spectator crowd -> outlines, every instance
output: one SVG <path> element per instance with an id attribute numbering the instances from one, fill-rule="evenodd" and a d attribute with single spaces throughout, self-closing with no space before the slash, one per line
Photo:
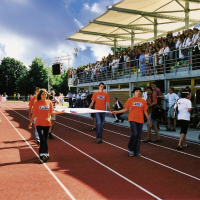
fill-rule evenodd
<path id="1" fill-rule="evenodd" d="M 120 51 L 119 51 L 112 55 L 110 54 L 106 57 L 102 58 L 102 60 L 94 63 L 89 63 L 85 66 L 81 66 L 76 69 L 71 68 L 68 71 L 69 84 L 74 84 L 88 82 L 102 81 L 110 79 L 117 79 L 117 77 L 124 75 L 128 75 L 138 73 L 142 76 L 146 76 L 154 74 L 160 74 L 164 73 L 169 73 L 172 66 L 177 65 L 182 65 L 187 60 L 186 64 L 191 63 L 194 70 L 200 66 L 200 60 L 197 55 L 199 54 L 200 38 L 200 31 L 196 28 L 192 29 L 182 31 L 182 33 L 178 32 L 177 36 L 173 36 L 173 32 L 168 32 L 167 37 L 162 37 L 151 42 L 147 42 L 136 46 L 132 49 L 129 47 Z M 192 62 L 190 61 L 192 58 Z"/>

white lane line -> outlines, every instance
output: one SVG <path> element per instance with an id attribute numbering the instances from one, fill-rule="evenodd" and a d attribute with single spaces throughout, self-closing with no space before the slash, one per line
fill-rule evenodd
<path id="1" fill-rule="evenodd" d="M 161 198 L 160 198 L 144 188 L 134 182 L 117 172 L 106 165 L 105 165 L 89 155 L 79 149 L 66 141 L 54 134 L 53 135 L 65 143 L 72 147 L 86 156 L 96 162 L 100 165 L 104 167 L 120 177 L 133 185 L 150 195 L 155 198 L 159 200 L 161 200 Z M 26 142 L 37 156 L 38 157 L 39 157 L 36 152 L 32 148 L 22 135 L 16 130 L 20 135 Z M 26 119 L 28 120 L 30 120 L 17 112 L 13 110 L 15 112 Z M 11 125 L 16 129 L 12 124 Z M 12 110 L 11 107 L 10 109 Z"/>
<path id="2" fill-rule="evenodd" d="M 149 142 L 149 144 L 160 147 L 161 148 L 167 149 L 175 152 L 187 155 L 192 157 L 199 158 L 200 160 L 200 157 L 198 156 L 196 156 L 192 154 L 186 153 L 182 151 L 179 151 L 171 148 L 156 144 L 152 143 Z M 67 119 L 80 123 L 90 126 L 92 125 L 90 124 L 88 124 L 80 121 L 65 117 L 61 116 L 57 116 L 59 117 Z M 116 132 L 106 129 L 103 130 L 105 130 L 116 134 L 121 135 L 125 137 L 129 137 L 128 138 L 131 136 L 126 135 Z M 173 137 L 172 139 L 174 139 Z"/>
<path id="3" fill-rule="evenodd" d="M 93 125 L 89 124 L 79 121 L 69 118 L 61 116 L 57 116 L 59 117 L 67 119 L 80 123 L 90 126 L 91 126 Z M 125 137 L 130 137 L 130 136 L 123 134 L 113 131 L 109 130 L 104 128 L 104 130 L 108 131 L 109 132 L 115 133 L 116 134 L 121 135 Z"/>
<path id="4" fill-rule="evenodd" d="M 192 157 L 199 158 L 200 160 L 200 157 L 198 156 L 192 155 L 194 154 L 184 153 L 186 152 L 176 150 L 171 148 L 156 144 L 152 143 L 149 142 L 149 144 L 157 146 L 161 148 L 167 149 L 173 151 L 178 152 L 176 153 L 181 153 Z M 80 123 L 90 126 L 91 125 L 83 122 L 81 122 L 76 120 L 61 116 L 59 116 L 59 117 L 67 119 Z M 116 134 L 124 136 L 129 138 L 130 136 L 119 133 L 106 129 L 103 130 L 105 130 Z"/>
<path id="5" fill-rule="evenodd" d="M 158 133 L 164 137 L 176 140 L 179 140 L 179 138 L 174 137 L 165 135 L 161 133 Z M 115 126 L 120 126 L 121 127 L 130 129 L 131 128 L 124 125 L 115 124 Z M 199 145 L 200 145 L 200 143 L 196 142 L 188 141 L 187 139 L 187 142 L 192 144 Z M 90 118 L 84 116 L 78 115 L 80 117 L 88 119 Z M 110 122 L 105 121 L 107 122 L 105 123 L 108 123 L 112 125 L 114 124 Z M 146 132 L 148 131 L 144 131 L 142 132 Z M 68 119 L 70 119 L 69 117 Z"/>
<path id="6" fill-rule="evenodd" d="M 72 200 L 76 200 L 73 196 L 69 191 L 63 184 L 50 169 L 40 158 L 39 156 L 32 147 L 27 141 L 20 133 L 15 127 L 4 114 L 1 110 L 0 111 L 2 114 L 11 125 L 15 130 L 21 137 L 26 143 L 30 148 L 36 156 L 49 172 L 54 178 L 63 189 L 68 195 Z"/>
<path id="7" fill-rule="evenodd" d="M 161 198 L 160 198 L 147 190 L 142 187 L 129 179 L 117 172 L 106 165 L 100 162 L 94 158 L 84 152 L 71 144 L 61 138 L 54 134 L 53 135 L 65 143 L 72 147 L 86 156 L 96 162 L 100 165 L 104 167 L 120 177 L 130 183 L 137 187 L 143 191 L 147 193 L 157 199 L 161 200 Z"/>
<path id="8" fill-rule="evenodd" d="M 196 177 L 189 174 L 183 172 L 171 167 L 158 162 L 144 156 L 140 156 L 143 158 L 157 164 L 172 170 L 184 175 L 188 176 L 189 177 L 197 180 L 200 181 L 200 179 Z M 56 123 L 71 129 L 83 134 L 96 139 L 96 137 L 95 137 L 83 132 L 71 127 L 58 122 L 56 122 Z M 125 151 L 129 151 L 128 150 L 113 144 L 108 142 L 104 140 L 102 141 L 110 145 L 123 150 Z M 27 119 L 28 120 L 30 120 L 19 113 L 10 108 L 12 110 L 21 116 Z M 55 133 L 54 135 L 56 136 Z"/>

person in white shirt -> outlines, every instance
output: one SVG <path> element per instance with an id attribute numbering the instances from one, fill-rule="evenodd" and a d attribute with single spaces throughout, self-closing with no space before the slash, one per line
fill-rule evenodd
<path id="1" fill-rule="evenodd" d="M 182 147 L 186 147 L 188 146 L 185 142 L 188 126 L 188 124 L 190 120 L 190 112 L 192 107 L 192 103 L 191 102 L 187 97 L 189 93 L 188 91 L 184 90 L 182 93 L 182 98 L 180 98 L 174 106 L 174 108 L 175 110 L 177 106 L 178 108 L 178 112 L 177 119 L 179 120 L 181 128 L 180 134 L 180 139 L 178 145 L 178 149 L 181 150 L 182 150 Z"/>
<path id="2" fill-rule="evenodd" d="M 147 98 L 147 94 L 145 86 L 143 89 L 142 97 L 146 102 Z"/>
<path id="3" fill-rule="evenodd" d="M 189 47 L 192 46 L 193 37 L 192 34 L 189 34 L 189 36 L 186 41 L 185 46 L 185 47 Z"/>
<path id="4" fill-rule="evenodd" d="M 81 106 L 81 91 L 78 92 L 76 98 L 77 96 L 77 107 L 80 108 Z"/>
<path id="5" fill-rule="evenodd" d="M 198 31 L 198 29 L 196 28 L 194 28 L 194 32 L 192 44 L 194 45 L 197 44 L 199 36 Z"/>
<path id="6" fill-rule="evenodd" d="M 113 59 L 112 65 L 112 69 L 113 79 L 116 79 L 117 78 L 118 66 L 119 60 L 117 55 L 115 55 L 115 59 Z"/>
<path id="7" fill-rule="evenodd" d="M 174 88 L 170 87 L 172 88 L 169 88 L 168 92 L 170 92 L 166 95 L 162 96 L 156 96 L 159 97 L 163 98 L 163 97 L 168 100 L 169 105 L 168 114 L 168 128 L 164 131 L 176 131 L 176 118 L 174 114 L 174 106 L 177 101 L 179 98 L 179 96 L 178 95 L 174 93 Z M 174 126 L 172 130 L 171 129 L 171 116 L 174 120 Z"/>
<path id="8" fill-rule="evenodd" d="M 19 103 L 20 96 L 19 92 L 17 95 L 18 101 Z"/>
<path id="9" fill-rule="evenodd" d="M 184 50 L 183 49 L 185 48 L 182 37 L 180 40 L 179 47 L 179 59 L 182 60 L 185 58 L 184 54 Z"/>
<path id="10" fill-rule="evenodd" d="M 165 66 L 164 66 L 166 70 L 166 72 L 169 72 L 170 71 L 169 66 L 170 62 L 169 64 L 169 55 L 170 49 L 168 45 L 168 42 L 165 42 L 164 45 L 163 56 L 165 59 Z"/>
<path id="11" fill-rule="evenodd" d="M 81 107 L 84 108 L 86 107 L 86 101 L 85 103 L 86 99 L 86 94 L 84 90 L 83 91 L 81 95 Z"/>

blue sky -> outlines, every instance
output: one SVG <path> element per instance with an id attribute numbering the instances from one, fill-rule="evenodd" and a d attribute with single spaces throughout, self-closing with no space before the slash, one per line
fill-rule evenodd
<path id="1" fill-rule="evenodd" d="M 27 67 L 36 56 L 45 59 L 67 55 L 71 55 L 72 59 L 70 66 L 76 67 L 80 65 L 99 60 L 105 55 L 111 52 L 110 47 L 91 44 L 80 43 L 64 40 L 65 37 L 68 37 L 75 33 L 75 31 L 88 24 L 88 20 L 91 20 L 97 17 L 106 11 L 106 7 L 120 1 L 118 0 L 44 0 L 1 0 L 0 9 L 0 58 L 7 56 L 17 59 L 23 62 Z M 78 57 L 74 58 L 74 48 L 79 48 Z M 67 67 L 66 63 L 64 67 Z"/>

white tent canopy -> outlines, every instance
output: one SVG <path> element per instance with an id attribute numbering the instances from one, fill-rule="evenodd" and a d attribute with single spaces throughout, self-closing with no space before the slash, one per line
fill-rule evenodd
<path id="1" fill-rule="evenodd" d="M 180 30 L 187 29 L 191 27 L 200 23 L 200 0 L 124 0 L 111 6 L 108 6 L 106 12 L 92 21 L 86 26 L 81 29 L 73 35 L 68 38 L 67 40 L 82 42 L 99 44 L 113 46 L 126 47 L 152 40 L 166 35 L 168 31 L 176 32 Z"/>

